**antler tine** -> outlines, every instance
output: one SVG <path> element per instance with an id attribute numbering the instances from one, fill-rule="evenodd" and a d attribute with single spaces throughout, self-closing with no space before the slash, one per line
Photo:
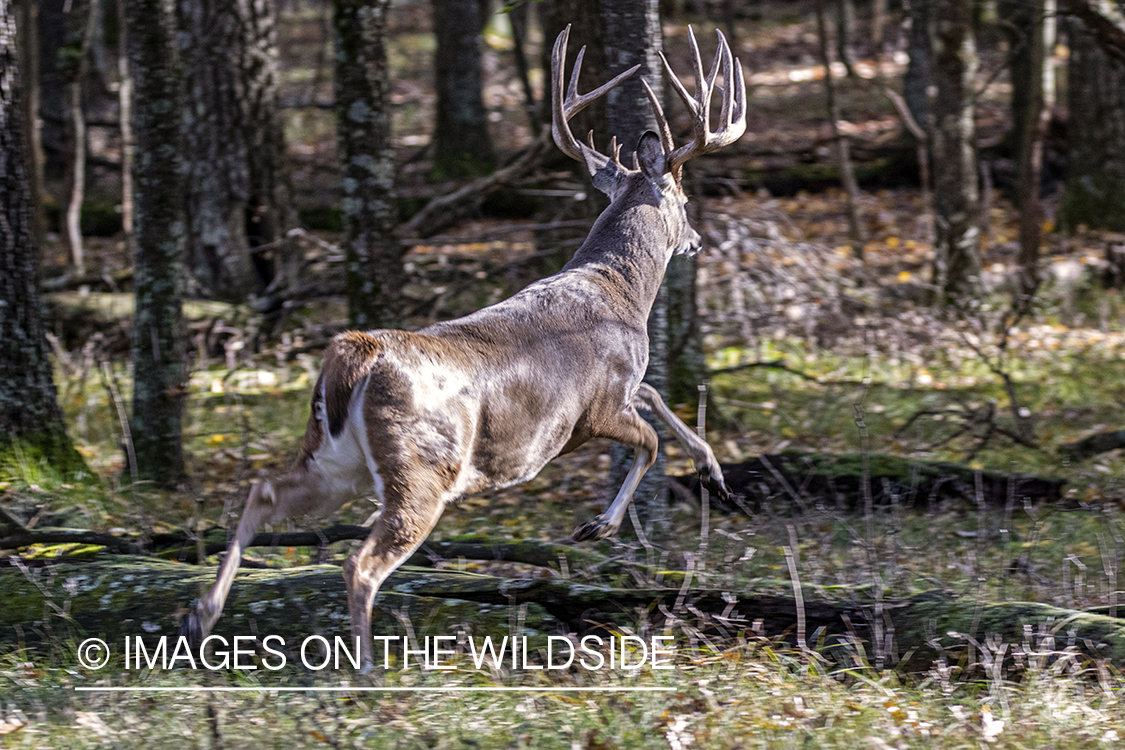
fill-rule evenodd
<path id="1" fill-rule="evenodd" d="M 719 48 L 712 68 L 716 68 L 721 56 L 722 62 L 724 81 L 733 81 L 733 66 L 732 53 L 726 40 L 721 30 L 717 30 L 719 41 Z M 733 97 L 724 95 L 722 101 L 720 119 L 723 128 L 729 127 L 731 123 L 732 101 Z"/>
<path id="2" fill-rule="evenodd" d="M 704 78 L 702 62 L 694 35 L 689 26 L 689 40 L 693 55 L 696 95 L 691 98 L 665 58 L 664 65 L 676 91 L 692 115 L 693 140 L 671 153 L 668 160 L 674 178 L 680 180 L 683 164 L 695 155 L 714 151 L 735 141 L 745 132 L 745 85 L 740 62 L 735 58 L 722 32 L 718 31 L 718 48 L 709 73 Z M 711 132 L 709 112 L 712 93 L 717 90 L 723 96 L 718 130 Z M 724 82 L 721 87 L 715 83 L 721 65 Z"/>
<path id="3" fill-rule="evenodd" d="M 637 71 L 641 66 L 637 65 L 623 72 L 598 88 L 584 95 L 578 95 L 577 85 L 585 50 L 585 46 L 578 52 L 564 101 L 563 92 L 564 85 L 563 68 L 570 29 L 569 23 L 556 39 L 552 54 L 552 133 L 557 146 L 567 155 L 580 162 L 585 160 L 580 144 L 571 133 L 568 122 L 571 118 Z M 591 133 L 590 149 L 597 151 L 593 147 Z"/>
<path id="4" fill-rule="evenodd" d="M 586 46 L 583 45 L 576 56 L 567 90 L 566 99 L 566 103 L 569 104 L 579 98 L 577 92 L 577 86 L 580 74 Z M 565 57 L 565 41 L 563 53 Z"/>
<path id="5" fill-rule="evenodd" d="M 553 49 L 551 61 L 552 75 L 551 83 L 552 93 L 552 132 L 554 141 L 561 151 L 571 158 L 578 160 L 583 160 L 580 147 L 574 138 L 565 119 L 563 93 L 564 83 L 562 65 L 570 29 L 569 25 L 558 35 Z"/>
<path id="6" fill-rule="evenodd" d="M 671 153 L 674 149 L 674 142 L 672 136 L 670 127 L 659 100 L 645 79 L 641 79 L 643 87 L 651 105 L 659 132 L 663 151 L 667 154 Z"/>
<path id="7" fill-rule="evenodd" d="M 612 136 L 609 147 L 609 155 L 612 161 L 618 166 L 623 166 L 620 161 L 620 156 L 621 146 L 618 144 L 616 136 Z"/>

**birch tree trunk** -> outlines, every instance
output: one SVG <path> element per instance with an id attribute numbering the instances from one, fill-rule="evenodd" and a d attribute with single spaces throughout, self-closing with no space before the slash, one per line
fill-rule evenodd
<path id="1" fill-rule="evenodd" d="M 30 226 L 31 207 L 26 167 L 21 79 L 16 37 L 15 11 L 12 0 L 0 0 L 0 468 L 17 463 L 16 449 L 22 452 L 22 461 L 36 462 L 41 459 L 63 472 L 85 472 L 84 463 L 67 436 L 62 411 L 59 407 L 42 315 L 42 302 L 39 291 L 39 250 Z"/>
<path id="2" fill-rule="evenodd" d="M 86 140 L 85 117 L 83 107 L 83 83 L 88 67 L 89 50 L 96 19 L 95 0 L 71 0 L 67 7 L 65 44 L 59 52 L 60 65 L 65 82 L 68 111 L 67 145 L 69 156 L 65 180 L 67 200 L 64 233 L 71 261 L 78 276 L 85 276 L 86 268 L 80 224 L 81 205 L 84 199 L 85 182 Z"/>
<path id="3" fill-rule="evenodd" d="M 980 272 L 979 198 L 974 109 L 974 86 L 978 64 L 972 22 L 973 4 L 971 0 L 936 0 L 932 7 L 935 25 L 933 66 L 932 73 L 937 93 L 932 103 L 934 121 L 933 134 L 933 162 L 935 225 L 935 256 L 934 279 L 943 303 L 963 304 L 977 296 Z"/>
<path id="4" fill-rule="evenodd" d="M 350 323 L 357 328 L 391 328 L 401 326 L 402 289 L 405 278 L 401 251 L 393 232 L 396 221 L 394 197 L 394 151 L 392 143 L 387 45 L 387 16 L 390 0 L 335 0 L 334 11 L 336 57 L 335 82 L 339 159 L 341 167 L 346 235 L 345 245 L 347 294 Z"/>
<path id="5" fill-rule="evenodd" d="M 187 232 L 184 219 L 184 185 L 181 154 L 182 140 L 180 72 L 172 0 L 126 0 L 130 65 L 136 93 L 135 126 L 137 157 L 134 166 L 136 224 L 135 287 L 136 300 L 132 356 L 134 371 L 133 412 L 130 427 L 138 478 L 168 487 L 181 481 L 183 474 L 181 418 L 185 380 L 180 274 Z"/>
<path id="6" fill-rule="evenodd" d="M 135 251 L 133 244 L 135 227 L 134 210 L 133 166 L 135 153 L 135 141 L 133 131 L 133 82 L 129 71 L 128 52 L 128 36 L 126 0 L 115 0 L 118 23 L 118 80 L 119 113 L 121 148 L 121 202 L 122 226 L 126 247 L 131 252 Z"/>

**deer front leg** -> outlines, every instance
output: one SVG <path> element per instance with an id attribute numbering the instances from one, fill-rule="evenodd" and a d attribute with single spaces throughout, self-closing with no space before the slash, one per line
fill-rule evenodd
<path id="1" fill-rule="evenodd" d="M 633 495 L 641 479 L 655 461 L 658 439 L 654 430 L 631 407 L 621 415 L 620 421 L 598 435 L 633 447 L 635 452 L 634 460 L 623 484 L 607 510 L 576 529 L 572 536 L 575 541 L 594 540 L 609 537 L 618 531 Z"/>
<path id="2" fill-rule="evenodd" d="M 730 500 L 731 492 L 725 483 L 721 468 L 710 446 L 673 413 L 654 388 L 642 382 L 633 400 L 634 406 L 653 413 L 668 426 L 683 446 L 693 461 L 702 483 L 708 490 L 724 501 Z"/>
<path id="3" fill-rule="evenodd" d="M 273 522 L 279 516 L 276 492 L 268 479 L 253 485 L 234 537 L 230 544 L 214 585 L 198 602 L 195 611 L 188 616 L 181 626 L 181 635 L 186 635 L 193 644 L 198 644 L 208 635 L 221 614 L 226 599 L 239 566 L 242 553 L 262 525 Z"/>

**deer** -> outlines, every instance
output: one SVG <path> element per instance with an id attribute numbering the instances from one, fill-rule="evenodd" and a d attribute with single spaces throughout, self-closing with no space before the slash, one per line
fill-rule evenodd
<path id="1" fill-rule="evenodd" d="M 552 136 L 560 151 L 585 166 L 594 185 L 611 199 L 582 244 L 559 273 L 534 282 L 508 299 L 458 319 L 436 323 L 415 332 L 399 330 L 346 331 L 335 336 L 326 349 L 299 454 L 287 472 L 255 482 L 212 588 L 198 600 L 182 628 L 198 644 L 218 620 L 245 548 L 261 525 L 310 514 L 324 515 L 359 497 L 377 497 L 382 508 L 365 541 L 343 564 L 352 637 L 359 639 L 364 672 L 372 668 L 371 610 L 380 585 L 427 539 L 448 504 L 467 494 L 529 481 L 553 458 L 571 452 L 593 438 L 607 438 L 633 448 L 634 458 L 624 482 L 605 511 L 574 530 L 574 541 L 603 539 L 617 533 L 639 481 L 655 461 L 659 438 L 637 410 L 649 411 L 669 427 L 693 461 L 703 486 L 720 498 L 731 496 L 712 448 L 676 416 L 653 387 L 642 381 L 649 359 L 647 318 L 672 255 L 698 253 L 702 238 L 688 223 L 681 173 L 687 160 L 734 143 L 745 131 L 745 87 L 742 70 L 721 32 L 711 72 L 704 76 L 698 45 L 689 27 L 696 93 L 691 96 L 664 59 L 670 81 L 692 116 L 692 141 L 677 148 L 659 100 L 646 82 L 644 87 L 659 132 L 644 132 L 636 146 L 632 167 L 623 165 L 615 136 L 606 154 L 572 136 L 569 120 L 638 70 L 635 65 L 586 95 L 576 91 L 585 47 L 578 52 L 564 98 L 564 68 L 569 26 L 555 40 L 551 63 Z M 710 107 L 714 91 L 722 92 L 718 126 L 712 131 Z M 715 82 L 721 67 L 723 87 Z"/>

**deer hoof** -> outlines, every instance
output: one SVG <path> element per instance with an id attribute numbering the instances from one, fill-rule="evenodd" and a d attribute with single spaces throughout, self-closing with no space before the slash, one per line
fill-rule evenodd
<path id="1" fill-rule="evenodd" d="M 603 539 L 613 535 L 617 532 L 618 526 L 611 524 L 604 516 L 600 515 L 590 521 L 576 528 L 572 535 L 573 541 L 582 541 Z"/>
<path id="2" fill-rule="evenodd" d="M 710 492 L 724 502 L 732 500 L 732 492 L 725 483 L 721 470 L 716 467 L 710 471 L 704 470 L 699 473 L 701 483 Z"/>

